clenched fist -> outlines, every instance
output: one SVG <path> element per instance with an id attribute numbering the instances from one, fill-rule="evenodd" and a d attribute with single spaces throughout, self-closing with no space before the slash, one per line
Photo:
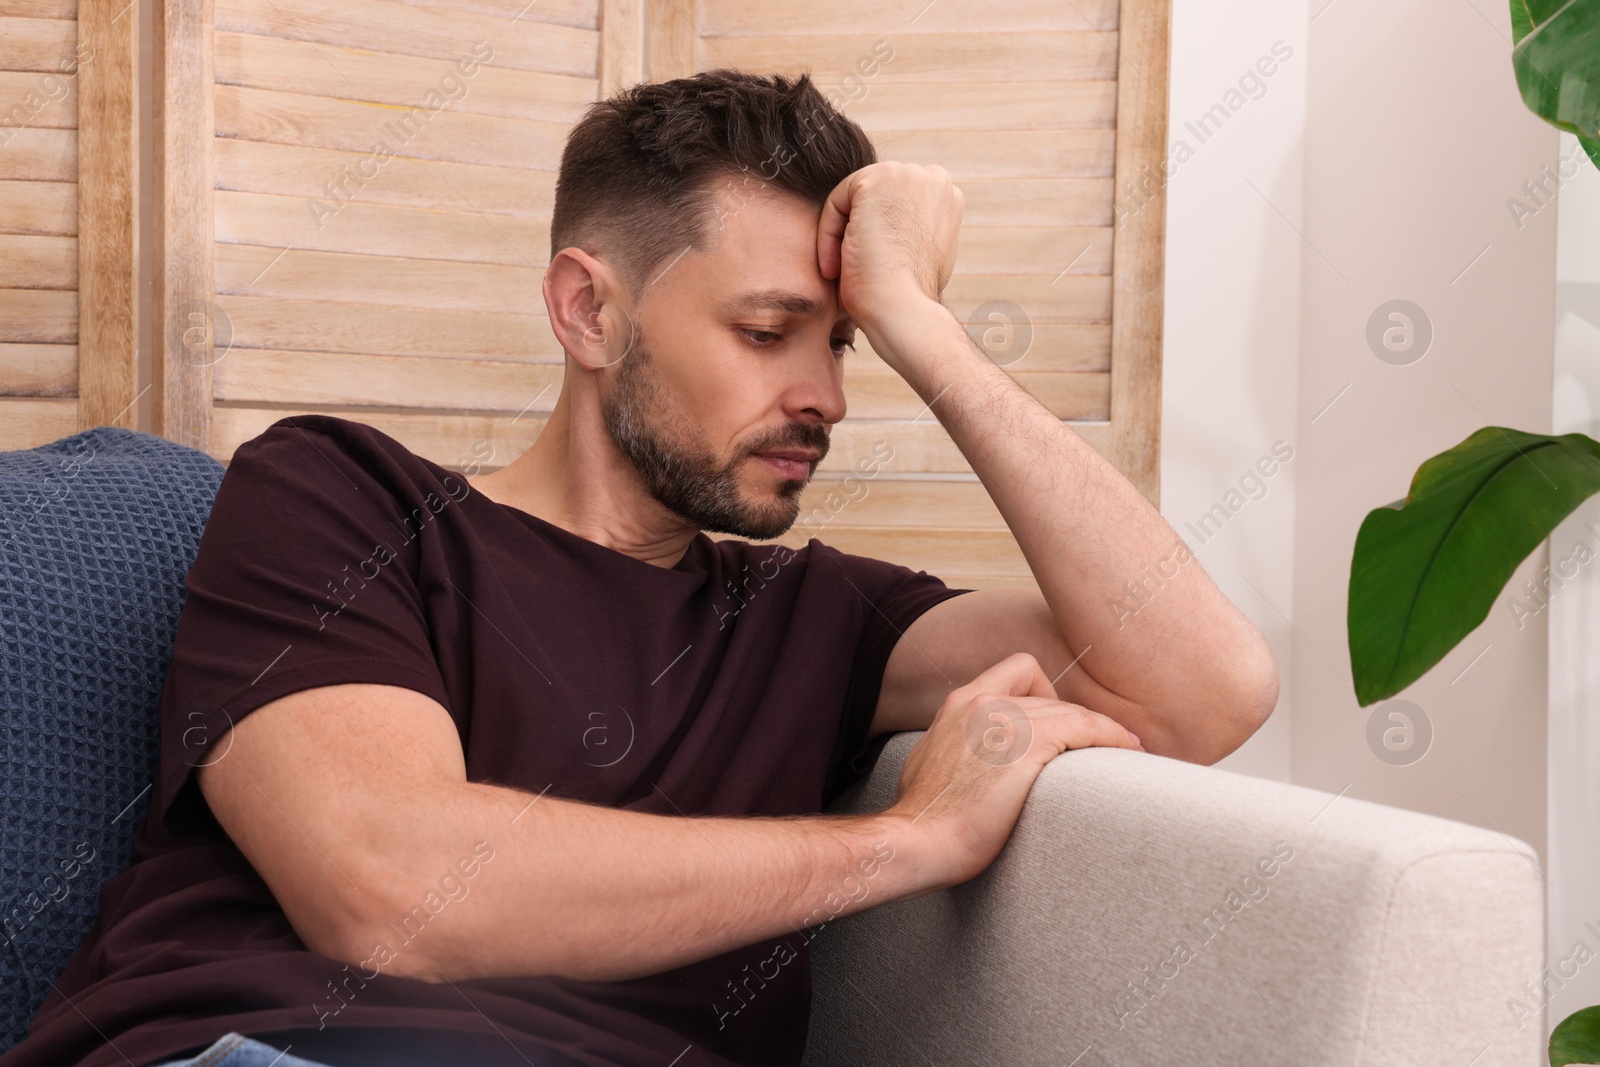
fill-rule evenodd
<path id="1" fill-rule="evenodd" d="M 937 302 L 953 271 L 964 198 L 944 168 L 884 160 L 853 172 L 833 189 L 823 207 L 818 229 L 818 263 L 824 279 L 839 278 L 839 303 L 857 325 L 871 335 L 879 322 L 901 304 L 931 299 Z"/>

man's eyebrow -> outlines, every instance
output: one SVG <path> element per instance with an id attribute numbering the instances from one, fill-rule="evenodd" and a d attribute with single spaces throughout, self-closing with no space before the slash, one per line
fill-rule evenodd
<path id="1" fill-rule="evenodd" d="M 760 310 L 772 310 L 813 318 L 822 317 L 824 307 L 820 302 L 795 292 L 779 289 L 762 289 L 740 293 L 722 302 L 721 308 L 725 313 L 733 315 Z"/>

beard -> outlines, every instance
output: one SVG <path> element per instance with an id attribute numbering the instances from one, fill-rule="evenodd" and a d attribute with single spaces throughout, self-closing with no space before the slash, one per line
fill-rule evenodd
<path id="1" fill-rule="evenodd" d="M 640 330 L 635 324 L 632 345 L 618 365 L 613 389 L 601 404 L 603 422 L 614 443 L 638 471 L 650 495 L 662 505 L 703 530 L 756 540 L 775 538 L 788 531 L 796 521 L 805 480 L 780 479 L 777 498 L 751 501 L 743 493 L 740 473 L 750 456 L 761 451 L 794 447 L 815 449 L 825 456 L 829 445 L 826 429 L 822 425 L 794 423 L 784 435 L 739 448 L 724 463 L 702 429 L 686 416 L 661 382 Z"/>

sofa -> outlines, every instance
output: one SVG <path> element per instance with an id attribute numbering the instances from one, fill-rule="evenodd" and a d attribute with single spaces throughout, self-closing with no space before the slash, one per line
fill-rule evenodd
<path id="1" fill-rule="evenodd" d="M 1130 750 L 1092 747 L 1065 753 L 1042 770 L 1007 845 L 985 874 L 959 887 L 860 912 L 832 922 L 812 940 L 816 995 L 806 1067 L 994 1064 L 1069 1067 L 1304 1064 L 1325 1067 L 1533 1067 L 1546 1064 L 1544 1016 L 1512 1013 L 1508 1001 L 1532 1002 L 1545 968 L 1544 883 L 1535 851 L 1524 842 L 1459 822 Z M 918 733 L 889 736 L 869 774 L 835 803 L 835 810 L 878 811 L 892 803 L 900 768 Z"/>
<path id="2" fill-rule="evenodd" d="M 1518 1019 L 1507 1004 L 1540 980 L 1544 964 L 1543 876 L 1528 844 L 1464 824 L 1134 751 L 1089 748 L 1063 754 L 1042 772 L 1010 840 L 989 870 L 965 885 L 835 919 L 814 930 L 815 1001 L 806 1065 L 1179 1065 L 1297 1064 L 1491 1067 L 1543 1064 L 1544 1017 Z M 102 426 L 29 450 L 0 453 L 0 915 L 0 1053 L 14 1045 L 96 916 L 98 887 L 130 863 L 132 835 L 147 810 L 156 763 L 156 710 L 191 564 L 224 468 L 205 453 L 137 431 Z M 887 808 L 915 732 L 878 739 L 875 764 L 831 809 L 860 812 Z"/>

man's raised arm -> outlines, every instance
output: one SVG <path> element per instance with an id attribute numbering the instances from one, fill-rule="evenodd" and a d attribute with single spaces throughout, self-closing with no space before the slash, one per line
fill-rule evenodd
<path id="1" fill-rule="evenodd" d="M 834 188 L 817 227 L 819 268 L 825 278 L 838 277 L 841 302 L 882 359 L 918 393 L 964 455 L 1014 535 L 1075 669 L 1061 672 L 1061 696 L 1105 711 L 1143 737 L 1152 752 L 1202 763 L 1213 763 L 1242 744 L 1273 712 L 1279 692 L 1278 673 L 1268 641 L 1201 568 L 1178 534 L 1125 476 L 974 344 L 962 323 L 939 299 L 953 271 L 964 198 L 944 168 L 885 161 L 858 170 Z M 998 631 L 983 618 L 986 598 L 953 602 L 943 613 L 967 618 L 950 632 L 971 651 L 965 630 L 993 642 Z M 1144 592 L 1133 600 L 1138 614 L 1116 609 L 1133 588 Z M 1037 614 L 1024 602 L 1025 617 L 1009 621 L 1012 627 L 1028 627 Z M 930 655 L 944 672 L 969 666 Z M 1152 571 L 1160 575 L 1156 597 L 1147 585 Z M 1040 634 L 1032 647 L 1057 643 Z"/>

